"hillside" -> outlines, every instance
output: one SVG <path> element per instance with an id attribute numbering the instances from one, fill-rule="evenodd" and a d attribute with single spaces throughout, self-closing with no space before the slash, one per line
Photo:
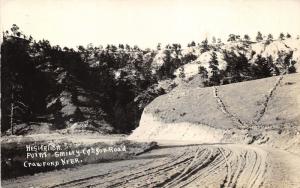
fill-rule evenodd
<path id="1" fill-rule="evenodd" d="M 202 66 L 209 70 L 209 63 L 212 58 L 212 53 L 215 52 L 219 63 L 218 68 L 226 71 L 228 65 L 232 59 L 237 58 L 244 58 L 250 64 L 254 65 L 262 62 L 258 62 L 260 58 L 269 59 L 278 69 L 282 69 L 282 64 L 281 60 L 291 55 L 290 63 L 294 62 L 296 70 L 299 68 L 300 54 L 300 40 L 287 39 L 285 40 L 264 41 L 252 43 L 254 42 L 235 41 L 224 44 L 212 44 L 211 48 L 203 49 L 203 46 L 189 47 L 182 51 L 183 56 L 195 56 L 195 60 L 183 65 L 183 71 L 186 75 L 186 79 L 189 79 L 198 74 L 198 67 Z M 180 73 L 180 68 L 175 71 L 175 74 L 178 78 Z M 229 53 L 231 56 L 226 57 Z M 273 75 L 276 72 L 272 72 Z"/>
<path id="2" fill-rule="evenodd" d="M 101 46 L 96 47 L 91 44 L 85 47 L 79 45 L 76 50 L 67 47 L 53 46 L 46 40 L 36 41 L 18 31 L 18 27 L 14 25 L 12 29 L 13 33 L 5 32 L 4 39 L 1 45 L 1 74 L 2 78 L 1 113 L 1 130 L 4 135 L 15 134 L 20 135 L 38 133 L 58 132 L 67 133 L 79 131 L 87 131 L 98 132 L 102 134 L 115 133 L 129 133 L 139 125 L 140 119 L 145 106 L 157 97 L 173 90 L 180 93 L 180 88 L 205 87 L 216 86 L 258 79 L 285 74 L 297 72 L 300 62 L 299 54 L 300 40 L 292 38 L 254 42 L 241 40 L 224 43 L 209 43 L 206 39 L 199 44 L 193 43 L 184 48 L 179 44 L 170 44 L 163 47 L 159 46 L 155 49 L 141 49 L 137 46 L 132 46 L 121 44 L 117 46 L 113 45 Z M 210 97 L 211 89 L 206 87 L 198 105 L 209 103 L 214 99 Z M 217 120 L 209 120 L 181 115 L 186 118 L 209 125 L 215 125 Z M 229 121 L 224 119 L 221 127 L 231 126 Z M 214 112 L 215 107 L 211 106 L 206 113 Z M 194 97 L 199 97 L 195 92 Z M 218 117 L 223 117 L 220 113 Z"/>
<path id="3" fill-rule="evenodd" d="M 300 140 L 300 103 L 298 91 L 300 91 L 300 73 L 288 75 L 280 76 L 214 87 L 201 88 L 192 86 L 183 88 L 177 87 L 169 93 L 158 97 L 145 108 L 140 122 L 140 126 L 130 135 L 129 139 L 140 140 L 162 140 L 177 141 L 182 140 L 186 141 L 207 143 L 224 142 L 232 142 L 254 144 L 268 143 L 275 146 L 280 146 L 287 149 L 300 151 L 299 138 Z"/>

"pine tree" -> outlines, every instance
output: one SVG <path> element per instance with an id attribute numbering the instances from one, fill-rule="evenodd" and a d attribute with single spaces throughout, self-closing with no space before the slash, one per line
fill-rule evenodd
<path id="1" fill-rule="evenodd" d="M 209 65 L 210 70 L 211 68 L 211 75 L 209 79 L 211 85 L 218 85 L 220 84 L 220 80 L 219 76 L 220 76 L 219 74 L 220 72 L 218 68 L 219 62 L 218 64 L 217 55 L 214 51 L 212 54 L 211 62 L 210 60 Z"/>
<path id="2" fill-rule="evenodd" d="M 284 40 L 284 36 L 285 37 L 283 33 L 280 33 L 279 38 L 280 40 Z"/>
<path id="3" fill-rule="evenodd" d="M 119 49 L 114 45 L 109 46 L 112 48 L 110 48 L 112 52 L 115 52 Z"/>
<path id="4" fill-rule="evenodd" d="M 201 42 L 201 46 L 202 50 L 201 48 L 201 53 L 205 53 L 203 52 L 209 51 L 209 47 L 207 38 Z"/>
<path id="5" fill-rule="evenodd" d="M 120 49 L 124 50 L 124 45 L 123 44 L 119 44 L 118 48 L 119 46 L 119 50 Z"/>
<path id="6" fill-rule="evenodd" d="M 197 45 L 196 44 L 193 40 L 192 42 L 188 44 L 188 47 L 192 47 Z"/>
<path id="7" fill-rule="evenodd" d="M 184 67 L 183 66 L 179 68 L 179 78 L 183 79 L 187 76 L 185 76 Z"/>
<path id="8" fill-rule="evenodd" d="M 250 42 L 250 38 L 249 35 L 245 34 L 244 36 L 244 40 L 248 42 L 249 40 Z"/>
<path id="9" fill-rule="evenodd" d="M 131 49 L 131 48 L 127 43 L 125 46 L 126 51 L 128 51 L 128 53 Z"/>
<path id="10" fill-rule="evenodd" d="M 287 53 L 283 51 L 279 51 L 278 54 L 278 58 L 277 58 L 275 63 L 278 68 L 280 73 L 283 73 L 287 71 L 289 66 L 292 59 L 293 54 L 292 50 L 291 52 L 287 54 Z"/>
<path id="11" fill-rule="evenodd" d="M 202 66 L 199 66 L 198 69 L 198 74 L 202 75 L 201 76 L 201 78 L 206 79 L 208 78 L 208 73 L 206 69 Z"/>
<path id="12" fill-rule="evenodd" d="M 256 41 L 259 42 L 263 40 L 263 38 L 261 32 L 258 32 L 256 37 Z"/>
<path id="13" fill-rule="evenodd" d="M 21 32 L 19 30 L 20 28 L 15 24 L 13 24 L 11 30 L 13 34 L 13 36 L 18 37 L 22 36 L 21 35 Z"/>
<path id="14" fill-rule="evenodd" d="M 226 41 L 231 42 L 236 41 L 236 35 L 232 34 L 230 34 L 228 40 Z"/>
<path id="15" fill-rule="evenodd" d="M 266 42 L 267 45 L 271 43 L 273 41 L 273 37 L 272 34 L 268 34 Z"/>
<path id="16" fill-rule="evenodd" d="M 268 41 L 272 41 L 273 39 L 273 35 L 272 34 L 268 34 L 267 39 Z"/>
<path id="17" fill-rule="evenodd" d="M 208 73 L 206 69 L 202 66 L 199 66 L 198 69 L 198 74 L 200 74 L 201 79 L 202 77 L 202 81 L 204 85 L 204 86 L 208 86 L 209 85 L 207 81 L 208 77 Z"/>

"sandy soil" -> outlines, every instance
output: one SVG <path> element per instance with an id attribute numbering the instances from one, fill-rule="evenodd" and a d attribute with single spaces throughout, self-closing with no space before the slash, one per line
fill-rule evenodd
<path id="1" fill-rule="evenodd" d="M 159 149 L 141 155 L 132 160 L 127 160 L 108 163 L 102 163 L 82 166 L 75 169 L 67 169 L 63 170 L 37 174 L 34 176 L 21 177 L 16 179 L 7 180 L 2 182 L 2 186 L 7 188 L 18 187 L 273 187 L 281 188 L 286 187 L 300 187 L 300 157 L 285 151 L 267 148 L 232 144 L 213 144 L 191 145 L 181 145 L 182 143 L 175 144 L 170 145 L 162 142 Z"/>

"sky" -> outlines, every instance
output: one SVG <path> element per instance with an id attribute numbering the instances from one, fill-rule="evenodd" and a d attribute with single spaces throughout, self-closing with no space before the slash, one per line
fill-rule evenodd
<path id="1" fill-rule="evenodd" d="M 243 35 L 248 33 L 252 38 L 256 35 L 257 31 L 261 31 L 265 35 L 270 33 L 277 37 L 280 32 L 289 33 L 295 36 L 300 35 L 300 0 L 1 0 L 1 31 L 7 30 L 11 28 L 12 24 L 17 24 L 25 35 L 32 35 L 34 39 L 48 39 L 52 45 L 58 45 L 70 47 L 74 47 L 91 43 L 95 46 L 110 44 L 124 44 L 137 45 L 143 48 L 150 47 L 154 47 L 159 43 L 165 44 L 170 43 L 181 43 L 183 46 L 192 41 L 200 42 L 207 37 L 209 40 L 213 36 L 226 40 L 231 33 Z"/>

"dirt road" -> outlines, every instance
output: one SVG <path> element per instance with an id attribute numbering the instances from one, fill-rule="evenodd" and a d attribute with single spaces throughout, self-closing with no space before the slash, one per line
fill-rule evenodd
<path id="1" fill-rule="evenodd" d="M 87 165 L 72 169 L 63 170 L 37 174 L 33 176 L 22 177 L 12 180 L 7 180 L 2 182 L 2 187 L 91 187 L 127 187 L 131 188 L 136 187 L 236 187 L 300 187 L 300 157 L 284 151 L 266 148 L 243 145 L 221 144 L 211 144 L 205 145 L 173 145 L 172 146 L 162 145 L 160 148 L 136 157 L 135 159 L 108 163 L 103 163 Z"/>

